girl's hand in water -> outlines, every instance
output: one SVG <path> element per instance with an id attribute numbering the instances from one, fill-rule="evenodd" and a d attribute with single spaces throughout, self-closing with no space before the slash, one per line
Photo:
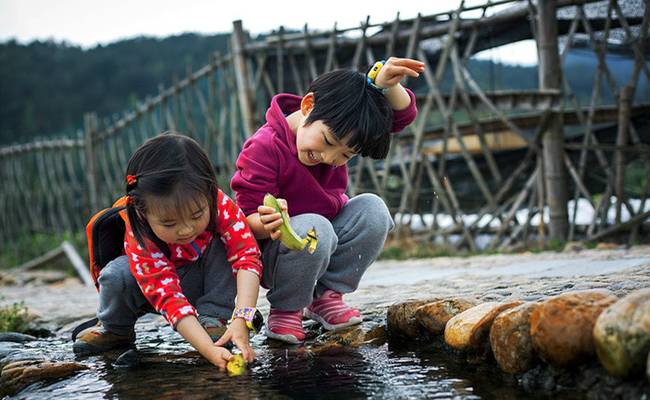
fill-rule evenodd
<path id="1" fill-rule="evenodd" d="M 230 324 L 225 333 L 215 343 L 216 346 L 222 346 L 226 344 L 231 340 L 240 351 L 243 357 L 248 362 L 252 362 L 255 358 L 255 354 L 249 343 L 249 331 L 244 320 L 241 318 L 235 318 Z"/>
<path id="2" fill-rule="evenodd" d="M 278 228 L 282 225 L 283 222 L 281 214 L 275 211 L 275 208 L 262 205 L 258 207 L 259 217 L 264 229 L 268 232 L 272 240 L 277 240 L 281 237 L 281 233 Z M 288 206 L 286 200 L 278 198 L 278 201 L 283 211 L 286 212 L 288 211 Z"/>
<path id="3" fill-rule="evenodd" d="M 375 79 L 375 83 L 378 87 L 385 88 L 391 88 L 395 86 L 406 76 L 416 78 L 424 71 L 425 65 L 423 62 L 414 59 L 390 57 L 385 63 L 379 72 Z"/>
<path id="4" fill-rule="evenodd" d="M 218 367 L 220 371 L 225 371 L 226 369 L 227 362 L 230 361 L 233 356 L 231 352 L 225 348 L 214 345 L 210 351 L 209 350 L 210 355 L 206 357 L 212 364 Z"/>

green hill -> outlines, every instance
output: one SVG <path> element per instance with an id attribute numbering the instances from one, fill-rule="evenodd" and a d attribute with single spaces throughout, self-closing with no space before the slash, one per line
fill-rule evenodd
<path id="1" fill-rule="evenodd" d="M 95 111 L 102 117 L 125 109 L 135 100 L 157 93 L 159 83 L 169 86 L 173 76 L 184 77 L 188 63 L 195 69 L 208 63 L 210 54 L 216 51 L 226 52 L 229 34 L 206 36 L 194 34 L 184 34 L 163 39 L 147 38 L 136 38 L 86 50 L 63 43 L 39 42 L 24 45 L 11 41 L 0 45 L 0 143 L 26 142 L 36 137 L 65 134 L 70 135 L 81 126 L 84 112 Z"/>

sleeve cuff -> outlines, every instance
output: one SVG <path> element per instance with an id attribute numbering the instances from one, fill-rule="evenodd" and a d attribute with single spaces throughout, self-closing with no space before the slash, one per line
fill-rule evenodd
<path id="1" fill-rule="evenodd" d="M 179 321 L 186 316 L 193 315 L 198 318 L 198 315 L 196 309 L 188 303 L 188 305 L 180 307 L 168 314 L 162 311 L 163 316 L 170 324 L 174 330 L 176 330 L 176 326 Z"/>
<path id="2" fill-rule="evenodd" d="M 244 270 L 249 271 L 255 273 L 261 280 L 262 274 L 262 267 L 258 265 L 250 263 L 247 263 L 247 264 L 240 266 L 235 269 L 234 267 L 233 270 L 233 276 L 237 277 L 236 276 L 239 271 Z"/>

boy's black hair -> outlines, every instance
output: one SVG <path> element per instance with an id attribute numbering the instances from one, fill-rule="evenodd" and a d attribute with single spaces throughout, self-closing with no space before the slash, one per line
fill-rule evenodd
<path id="1" fill-rule="evenodd" d="M 353 149 L 362 156 L 368 156 L 374 159 L 382 159 L 387 156 L 390 146 L 393 112 L 385 96 L 378 90 L 370 86 L 365 75 L 351 70 L 335 70 L 320 76 L 312 82 L 308 90 L 314 94 L 314 107 L 305 122 L 305 126 L 320 120 L 329 128 L 337 139 L 348 139 L 347 146 Z"/>
<path id="2" fill-rule="evenodd" d="M 144 216 L 151 209 L 180 210 L 193 206 L 200 205 L 203 198 L 207 200 L 210 212 L 210 222 L 207 229 L 214 232 L 216 227 L 217 197 L 218 186 L 214 169 L 207 155 L 193 139 L 169 131 L 148 140 L 134 152 L 128 163 L 126 174 L 136 176 L 136 182 L 131 184 L 127 183 L 126 191 L 129 198 L 126 209 L 129 222 L 135 238 L 142 247 L 146 248 L 145 239 L 149 239 L 168 255 L 168 246 L 156 236 Z"/>

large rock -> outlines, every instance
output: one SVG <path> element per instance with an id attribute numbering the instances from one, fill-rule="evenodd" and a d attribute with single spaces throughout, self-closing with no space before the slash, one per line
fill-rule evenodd
<path id="1" fill-rule="evenodd" d="M 527 302 L 502 312 L 494 320 L 490 332 L 490 342 L 493 354 L 500 368 L 504 371 L 513 374 L 519 374 L 528 370 L 533 367 L 537 358 L 533 348 L 530 333 L 530 315 L 533 309 L 539 305 L 537 303 Z"/>
<path id="2" fill-rule="evenodd" d="M 452 298 L 438 301 L 420 306 L 416 309 L 415 316 L 416 320 L 423 326 L 425 330 L 432 334 L 438 335 L 443 333 L 447 322 L 453 317 L 477 304 L 476 300 L 464 298 Z"/>
<path id="3" fill-rule="evenodd" d="M 487 337 L 494 318 L 503 311 L 521 304 L 520 300 L 512 302 L 487 302 L 471 308 L 455 316 L 448 321 L 444 333 L 445 342 L 452 347 L 459 350 L 470 350 L 480 348 L 482 344 L 488 342 Z"/>
<path id="4" fill-rule="evenodd" d="M 12 395 L 17 393 L 24 388 L 36 382 L 56 380 L 62 379 L 88 367 L 82 364 L 74 362 L 57 362 L 41 360 L 27 360 L 23 361 L 18 361 L 5 365 L 0 374 L 0 396 Z"/>
<path id="5" fill-rule="evenodd" d="M 563 367 L 575 365 L 590 357 L 594 354 L 593 328 L 596 320 L 603 310 L 618 300 L 610 291 L 600 289 L 564 293 L 546 300 L 533 310 L 530 318 L 532 343 L 535 350 L 545 361 Z"/>
<path id="6" fill-rule="evenodd" d="M 369 326 L 365 325 L 359 325 L 339 330 L 329 331 L 319 336 L 316 342 L 312 345 L 310 350 L 315 353 L 319 353 L 334 350 L 357 347 L 364 345 L 380 345 L 386 342 L 386 330 L 384 326 L 376 324 Z"/>
<path id="7" fill-rule="evenodd" d="M 391 305 L 388 309 L 387 314 L 387 327 L 390 334 L 401 337 L 410 338 L 414 338 L 419 337 L 422 328 L 418 321 L 416 320 L 415 315 L 417 308 L 425 304 L 431 303 L 440 300 L 438 297 L 434 299 L 424 300 L 412 300 Z"/>
<path id="8" fill-rule="evenodd" d="M 650 350 L 650 287 L 633 292 L 616 302 L 601 313 L 596 322 L 593 332 L 596 351 L 601 363 L 611 374 L 619 376 L 626 376 L 637 372 L 641 372 Z"/>

